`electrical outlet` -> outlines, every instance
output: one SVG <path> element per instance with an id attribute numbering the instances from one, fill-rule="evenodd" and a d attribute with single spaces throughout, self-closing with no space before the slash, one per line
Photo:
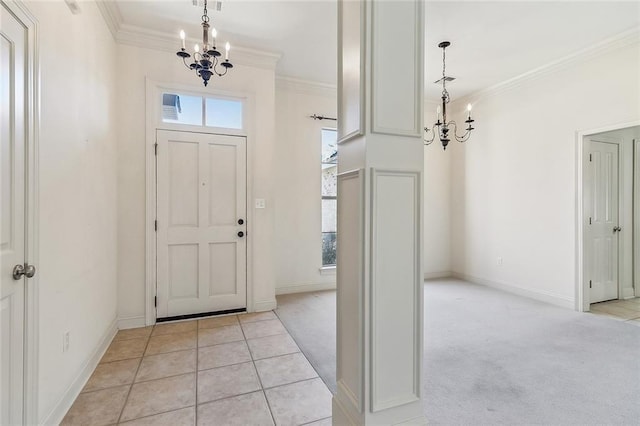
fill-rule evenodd
<path id="1" fill-rule="evenodd" d="M 70 345 L 70 333 L 71 332 L 67 331 L 63 334 L 63 353 L 68 352 Z"/>
<path id="2" fill-rule="evenodd" d="M 498 257 L 497 260 L 497 262 L 496 262 L 498 266 L 502 266 L 503 264 L 503 259 L 502 257 Z"/>
<path id="3" fill-rule="evenodd" d="M 258 209 L 263 209 L 267 206 L 266 205 L 265 199 L 255 199 L 255 208 Z"/>

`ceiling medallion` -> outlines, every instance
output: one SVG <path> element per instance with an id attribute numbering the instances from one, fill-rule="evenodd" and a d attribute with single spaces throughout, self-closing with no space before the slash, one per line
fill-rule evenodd
<path id="1" fill-rule="evenodd" d="M 431 129 L 425 126 L 424 130 L 427 136 L 431 133 L 431 137 L 424 140 L 425 145 L 431 144 L 434 140 L 437 133 L 444 150 L 450 142 L 450 136 L 453 136 L 458 142 L 465 142 L 469 139 L 471 132 L 475 128 L 471 126 L 474 121 L 471 117 L 471 103 L 467 107 L 467 120 L 464 121 L 467 125 L 465 133 L 461 136 L 457 136 L 457 127 L 456 122 L 452 120 L 447 123 L 447 109 L 446 107 L 450 100 L 449 94 L 446 88 L 446 82 L 454 80 L 454 78 L 446 76 L 445 72 L 446 68 L 445 61 L 445 49 L 452 44 L 448 41 L 444 41 L 438 44 L 438 47 L 442 49 L 443 66 L 442 71 L 442 78 L 435 83 L 442 83 L 442 94 L 441 98 L 442 104 L 437 108 L 436 121 Z M 448 133 L 453 129 L 452 135 Z"/>
<path id="2" fill-rule="evenodd" d="M 181 57 L 186 67 L 191 70 L 195 71 L 196 75 L 202 79 L 204 86 L 207 86 L 210 79 L 214 74 L 221 77 L 225 75 L 229 69 L 233 67 L 229 59 L 230 44 L 227 42 L 225 46 L 225 58 L 223 62 L 221 59 L 221 54 L 217 49 L 216 44 L 217 32 L 215 28 L 211 28 L 211 32 L 212 44 L 209 43 L 209 20 L 207 6 L 207 0 L 204 0 L 204 11 L 202 17 L 203 38 L 202 45 L 202 52 L 200 52 L 200 48 L 198 44 L 194 45 L 193 62 L 187 64 L 187 58 L 193 56 L 185 49 L 185 42 L 186 36 L 184 31 L 180 30 L 181 48 L 176 54 Z M 223 70 L 218 70 L 218 66 L 222 66 Z"/>

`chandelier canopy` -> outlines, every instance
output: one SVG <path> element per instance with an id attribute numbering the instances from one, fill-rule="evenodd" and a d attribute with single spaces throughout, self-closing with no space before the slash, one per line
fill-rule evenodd
<path id="1" fill-rule="evenodd" d="M 459 142 L 465 142 L 469 139 L 471 132 L 475 128 L 471 126 L 474 121 L 471 116 L 471 103 L 467 107 L 467 116 L 465 133 L 460 137 L 457 133 L 457 126 L 455 120 L 447 121 L 447 105 L 450 101 L 450 97 L 446 87 L 446 82 L 454 80 L 454 78 L 446 76 L 446 62 L 445 49 L 452 44 L 448 41 L 444 41 L 438 44 L 438 47 L 442 49 L 443 66 L 442 69 L 442 78 L 435 83 L 442 83 L 442 87 L 441 106 L 438 106 L 436 114 L 436 121 L 430 130 L 428 127 L 423 128 L 427 136 L 424 140 L 425 145 L 431 144 L 435 139 L 437 133 L 439 138 L 444 150 L 445 150 L 450 141 L 450 136 L 452 136 Z M 454 131 L 449 135 L 450 130 Z M 431 138 L 428 137 L 431 132 Z"/>
<path id="2" fill-rule="evenodd" d="M 191 70 L 195 71 L 196 75 L 202 79 L 204 86 L 207 86 L 210 79 L 214 74 L 221 77 L 225 75 L 233 66 L 229 59 L 230 44 L 227 42 L 225 46 L 225 58 L 222 62 L 221 55 L 216 46 L 217 40 L 217 32 L 215 28 L 211 28 L 211 45 L 209 38 L 209 20 L 207 6 L 207 0 L 204 0 L 204 11 L 202 17 L 203 38 L 202 45 L 202 52 L 200 52 L 200 46 L 195 43 L 193 57 L 193 62 L 187 64 L 187 59 L 193 55 L 186 51 L 185 43 L 186 35 L 184 31 L 180 30 L 181 48 L 176 54 L 181 57 L 186 67 Z M 218 66 L 222 67 L 219 71 Z"/>

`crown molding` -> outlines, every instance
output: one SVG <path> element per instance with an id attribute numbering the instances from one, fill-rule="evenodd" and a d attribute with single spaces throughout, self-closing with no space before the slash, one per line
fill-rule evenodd
<path id="1" fill-rule="evenodd" d="M 165 33 L 136 26 L 125 23 L 119 8 L 116 2 L 112 0 L 97 0 L 96 3 L 107 26 L 118 44 L 133 46 L 175 53 L 179 44 L 179 40 Z M 238 46 L 234 46 L 232 52 L 234 64 L 274 70 L 277 63 L 282 54 L 276 52 L 260 50 Z M 195 44 L 200 41 L 194 39 L 187 40 Z"/>
<path id="2" fill-rule="evenodd" d="M 123 23 L 123 18 L 119 8 L 117 4 L 114 0 L 96 0 L 96 4 L 102 16 L 114 39 L 117 39 L 117 34 L 120 28 Z"/>
<path id="3" fill-rule="evenodd" d="M 292 92 L 305 94 L 337 97 L 337 86 L 333 84 L 319 82 L 301 79 L 289 76 L 276 75 L 276 89 L 292 91 Z"/>
<path id="4" fill-rule="evenodd" d="M 549 63 L 526 72 L 515 77 L 464 96 L 453 102 L 477 102 L 478 100 L 494 96 L 507 91 L 513 90 L 525 84 L 530 81 L 550 75 L 562 70 L 605 54 L 636 44 L 640 45 L 640 27 L 636 27 L 604 40 L 591 46 L 568 55 L 558 60 Z"/>
<path id="5" fill-rule="evenodd" d="M 120 44 L 157 50 L 174 53 L 178 50 L 179 42 L 177 38 L 162 32 L 157 31 L 126 24 L 121 24 L 116 36 L 116 41 Z M 232 52 L 234 64 L 267 69 L 274 70 L 277 63 L 281 56 L 279 53 L 275 52 L 260 50 L 237 46 L 234 46 Z M 198 43 L 197 39 L 188 39 L 189 43 Z"/>

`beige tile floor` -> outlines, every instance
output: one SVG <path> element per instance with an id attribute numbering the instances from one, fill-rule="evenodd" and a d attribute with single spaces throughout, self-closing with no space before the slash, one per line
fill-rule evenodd
<path id="1" fill-rule="evenodd" d="M 616 300 L 591 304 L 590 309 L 591 313 L 608 317 L 623 321 L 633 325 L 640 326 L 640 298 L 632 298 L 634 299 Z"/>
<path id="2" fill-rule="evenodd" d="M 91 377 L 63 420 L 62 425 L 168 425 L 172 426 L 191 425 L 331 425 L 331 393 L 273 312 L 264 312 L 160 324 L 156 326 L 119 331 Z"/>

